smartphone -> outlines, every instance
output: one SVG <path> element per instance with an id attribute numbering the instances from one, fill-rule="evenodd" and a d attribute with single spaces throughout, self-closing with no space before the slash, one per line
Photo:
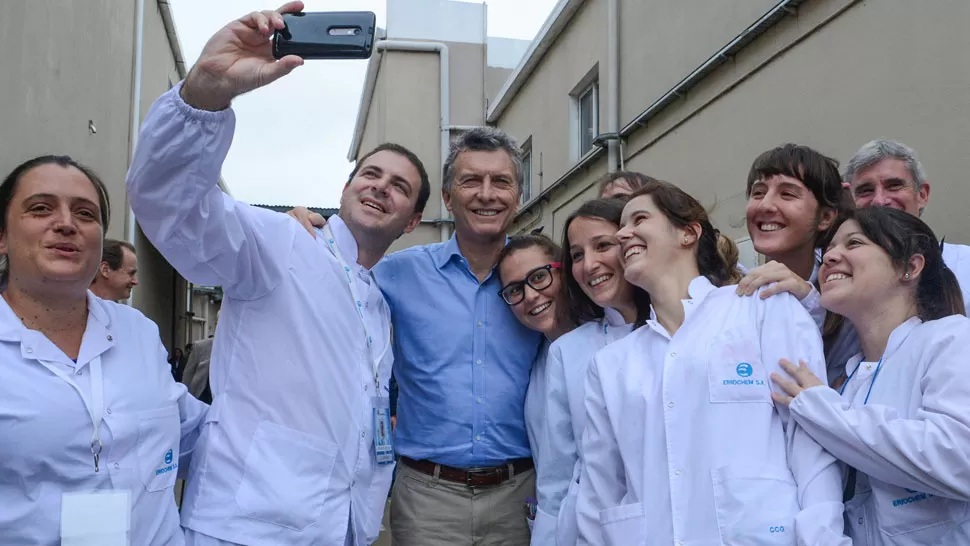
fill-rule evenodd
<path id="1" fill-rule="evenodd" d="M 283 14 L 284 28 L 276 31 L 273 38 L 273 54 L 276 60 L 288 55 L 296 55 L 304 59 L 368 59 L 371 55 L 375 38 L 376 18 L 374 12 L 303 12 Z"/>

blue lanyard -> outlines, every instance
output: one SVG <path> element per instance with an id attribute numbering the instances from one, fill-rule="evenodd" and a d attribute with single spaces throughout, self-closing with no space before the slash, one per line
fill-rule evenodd
<path id="1" fill-rule="evenodd" d="M 875 371 L 871 380 L 870 385 L 866 397 L 864 401 L 864 405 L 866 405 L 871 394 L 872 389 L 875 381 L 880 371 L 883 358 L 881 358 L 878 362 L 876 371 Z M 861 366 L 862 362 L 860 362 L 843 384 L 839 392 L 841 396 L 842 395 L 849 382 Z"/>

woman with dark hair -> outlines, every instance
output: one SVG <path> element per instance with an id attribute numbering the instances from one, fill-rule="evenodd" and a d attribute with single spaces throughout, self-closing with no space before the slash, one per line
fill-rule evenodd
<path id="1" fill-rule="evenodd" d="M 953 272 L 945 266 L 938 241 L 928 226 L 915 216 L 892 208 L 873 207 L 856 211 L 839 229 L 825 255 L 820 271 L 822 306 L 847 318 L 858 332 L 862 351 L 848 361 L 849 377 L 838 392 L 826 386 L 808 367 L 782 363 L 788 375 L 772 374 L 772 379 L 788 394 L 772 393 L 776 402 L 790 407 L 792 418 L 822 446 L 851 468 L 846 492 L 852 496 L 845 506 L 851 534 L 856 544 L 887 545 L 945 545 L 970 544 L 970 412 L 966 411 L 970 394 L 970 376 L 966 372 L 966 356 L 970 347 L 970 320 L 966 319 L 962 293 Z"/>
<path id="2" fill-rule="evenodd" d="M 564 256 L 562 274 L 563 295 L 559 305 L 562 323 L 579 325 L 576 329 L 555 340 L 550 347 L 546 364 L 543 441 L 543 459 L 537 466 L 537 486 L 538 508 L 532 543 L 537 545 L 556 544 L 562 546 L 574 545 L 577 539 L 576 510 L 581 453 L 579 447 L 586 419 L 584 401 L 587 366 L 596 351 L 631 332 L 637 323 L 645 321 L 649 315 L 646 294 L 623 279 L 619 242 L 616 236 L 625 201 L 618 199 L 597 199 L 582 204 L 565 222 L 563 240 Z"/>
<path id="3" fill-rule="evenodd" d="M 822 251 L 828 244 L 846 212 L 853 208 L 851 197 L 843 185 L 837 161 L 806 146 L 786 144 L 762 153 L 755 159 L 748 174 L 746 192 L 748 199 L 746 210 L 747 228 L 755 250 L 766 257 L 766 264 L 748 271 L 738 284 L 738 294 L 749 296 L 760 290 L 760 296 L 764 298 L 782 292 L 788 292 L 795 296 L 811 314 L 820 328 L 825 324 L 826 314 L 819 302 L 817 274 Z M 851 355 L 838 350 L 826 352 L 828 379 L 833 383 L 843 374 L 845 359 Z M 828 334 L 835 336 L 841 325 L 830 323 Z"/>
<path id="4" fill-rule="evenodd" d="M 187 394 L 186 387 L 173 381 L 156 325 L 133 308 L 100 299 L 87 291 L 101 262 L 103 237 L 108 225 L 110 205 L 105 187 L 95 173 L 66 156 L 41 156 L 19 165 L 0 185 L 0 253 L 7 259 L 0 286 L 0 360 L 4 363 L 0 392 L 0 505 L 0 533 L 4 544 L 184 544 L 173 493 L 177 472 L 185 467 L 207 407 Z"/>
<path id="5" fill-rule="evenodd" d="M 646 325 L 596 353 L 588 373 L 586 397 L 587 422 L 582 444 L 583 462 L 577 513 L 582 543 L 599 545 L 689 544 L 848 544 L 843 532 L 840 471 L 834 458 L 790 421 L 787 410 L 772 405 L 769 377 L 781 358 L 802 358 L 817 372 L 823 373 L 824 363 L 818 329 L 808 312 L 789 293 L 766 299 L 737 297 L 733 286 L 725 286 L 737 266 L 718 253 L 717 236 L 701 203 L 672 184 L 657 181 L 634 193 L 623 212 L 623 228 L 616 234 L 622 246 L 625 278 L 648 293 L 652 311 Z"/>
<path id="6" fill-rule="evenodd" d="M 525 421 L 533 458 L 538 472 L 545 459 L 545 449 L 543 443 L 543 430 L 545 426 L 544 401 L 546 394 L 546 357 L 550 343 L 572 328 L 572 324 L 561 320 L 557 305 L 561 298 L 561 250 L 551 239 L 538 233 L 511 237 L 499 256 L 496 267 L 502 287 L 500 295 L 520 322 L 525 326 L 544 335 L 545 339 L 540 347 L 531 371 L 529 386 L 525 398 Z M 529 505 L 527 514 L 529 526 L 534 531 L 536 514 L 534 505 Z"/>

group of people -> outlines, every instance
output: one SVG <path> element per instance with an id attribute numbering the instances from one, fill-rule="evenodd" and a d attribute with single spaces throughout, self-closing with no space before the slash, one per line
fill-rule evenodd
<path id="1" fill-rule="evenodd" d="M 781 145 L 755 158 L 746 181 L 748 233 L 767 264 L 748 270 L 738 264 L 738 249 L 715 229 L 702 205 L 677 185 L 630 171 L 604 177 L 598 198 L 582 204 L 565 221 L 561 245 L 539 233 L 507 237 L 524 185 L 520 151 L 509 136 L 493 127 L 469 130 L 454 141 L 443 170 L 442 197 L 455 220 L 455 235 L 447 241 L 384 254 L 395 239 L 417 227 L 431 192 L 428 174 L 419 157 L 398 144 L 382 144 L 359 159 L 342 192 L 339 213 L 326 220 L 302 208 L 285 215 L 237 202 L 220 190 L 217 181 L 234 133 L 233 98 L 283 77 L 303 62 L 295 56 L 273 59 L 268 38 L 302 2 L 290 2 L 278 11 L 253 12 L 213 35 L 187 77 L 155 102 L 144 123 L 127 181 L 130 204 L 146 237 L 192 283 L 222 286 L 225 296 L 209 365 L 212 405 L 201 402 L 173 380 L 155 325 L 133 309 L 104 300 L 88 290 L 98 273 L 110 205 L 98 175 L 67 157 L 45 156 L 20 165 L 0 184 L 0 254 L 7 256 L 0 306 L 0 348 L 8 365 L 0 389 L 0 534 L 5 545 L 72 543 L 160 545 L 367 545 L 377 540 L 394 471 L 390 523 L 393 542 L 403 546 L 471 545 L 970 544 L 970 381 L 959 359 L 970 340 L 965 308 L 970 286 L 970 247 L 941 243 L 920 217 L 931 189 L 913 149 L 882 139 L 865 144 L 840 171 L 837 162 L 803 145 Z M 180 514 L 172 494 L 177 474 L 187 479 Z M 398 390 L 396 408 L 389 401 L 392 365 Z"/>

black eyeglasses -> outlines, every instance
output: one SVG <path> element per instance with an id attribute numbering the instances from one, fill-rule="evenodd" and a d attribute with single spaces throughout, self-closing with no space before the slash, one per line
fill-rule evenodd
<path id="1" fill-rule="evenodd" d="M 553 281 L 552 270 L 561 268 L 561 264 L 557 261 L 552 263 L 538 267 L 528 272 L 524 280 L 512 282 L 508 284 L 499 291 L 499 294 L 508 305 L 515 305 L 523 301 L 525 294 L 525 286 L 527 285 L 537 291 L 539 291 L 549 287 Z"/>

